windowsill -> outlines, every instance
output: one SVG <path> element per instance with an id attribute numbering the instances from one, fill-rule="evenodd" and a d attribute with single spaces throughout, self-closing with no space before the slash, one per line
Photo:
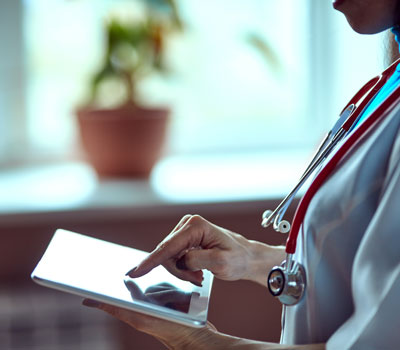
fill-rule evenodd
<path id="1" fill-rule="evenodd" d="M 149 180 L 135 180 L 115 179 L 99 180 L 91 167 L 84 163 L 66 163 L 6 170 L 0 173 L 0 215 L 27 214 L 89 210 L 127 209 L 196 204 L 263 200 L 282 198 L 297 181 L 309 158 L 309 154 L 291 152 L 290 154 L 276 152 L 272 154 L 265 153 L 236 155 L 194 156 L 169 157 L 160 161 L 153 171 Z"/>

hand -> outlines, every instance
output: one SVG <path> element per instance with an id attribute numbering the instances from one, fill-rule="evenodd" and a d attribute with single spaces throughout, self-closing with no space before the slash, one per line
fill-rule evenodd
<path id="1" fill-rule="evenodd" d="M 184 350 L 188 349 L 193 350 L 225 350 L 229 349 L 242 350 L 325 350 L 325 344 L 299 345 L 284 345 L 262 342 L 239 338 L 220 333 L 216 329 L 209 321 L 206 326 L 202 328 L 194 328 L 185 326 L 172 322 L 145 315 L 89 299 L 83 299 L 83 305 L 90 307 L 94 307 L 104 311 L 116 318 L 126 323 L 137 330 L 148 334 L 154 337 L 166 346 L 169 350 Z"/>
<path id="2" fill-rule="evenodd" d="M 250 241 L 238 234 L 213 224 L 197 215 L 185 215 L 174 229 L 157 247 L 152 253 L 135 268 L 128 272 L 129 276 L 133 278 L 139 277 L 147 273 L 157 266 L 161 264 L 170 272 L 179 278 L 190 281 L 197 285 L 201 285 L 202 279 L 202 269 L 208 269 L 218 278 L 226 280 L 250 279 L 265 285 L 269 268 L 281 262 L 284 255 L 282 248 L 273 247 L 254 241 Z"/>
<path id="3" fill-rule="evenodd" d="M 195 328 L 182 325 L 132 311 L 110 305 L 89 299 L 84 299 L 82 303 L 85 306 L 97 308 L 106 312 L 112 316 L 126 323 L 137 330 L 148 334 L 154 337 L 162 343 L 169 349 L 210 349 L 210 344 L 215 343 L 215 339 L 220 337 L 216 329 L 211 323 L 207 323 L 206 327 L 202 328 Z"/>

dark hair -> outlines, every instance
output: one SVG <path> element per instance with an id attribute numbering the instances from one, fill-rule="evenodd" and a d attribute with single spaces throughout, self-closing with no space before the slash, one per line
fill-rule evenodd
<path id="1" fill-rule="evenodd" d="M 390 31 L 388 31 L 387 43 L 386 60 L 387 65 L 389 65 L 396 61 L 396 60 L 400 58 L 399 45 L 395 39 L 395 35 Z"/>
<path id="2" fill-rule="evenodd" d="M 388 31 L 387 46 L 387 53 L 386 60 L 388 65 L 396 61 L 396 60 L 400 58 L 399 48 L 399 44 L 395 39 L 395 35 L 391 32 L 393 31 Z M 400 0 L 397 0 L 395 9 L 394 14 L 395 12 L 395 23 L 397 23 L 397 26 L 395 26 L 397 30 L 395 31 L 399 32 L 400 28 Z"/>

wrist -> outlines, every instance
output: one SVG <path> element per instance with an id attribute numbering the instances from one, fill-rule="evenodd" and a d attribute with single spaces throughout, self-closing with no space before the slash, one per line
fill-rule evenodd
<path id="1" fill-rule="evenodd" d="M 267 287 L 267 283 L 268 275 L 270 271 L 274 266 L 279 265 L 285 258 L 285 246 L 273 246 L 269 245 L 256 241 L 249 241 L 249 249 L 250 253 L 249 258 L 249 268 L 245 279 L 255 282 Z"/>
<path id="2" fill-rule="evenodd" d="M 191 333 L 183 337 L 181 336 L 179 341 L 174 344 L 170 343 L 169 350 L 202 350 L 206 349 L 211 350 L 220 350 L 229 348 L 233 345 L 237 338 L 226 335 L 217 331 L 214 327 L 207 326 L 203 328 L 199 329 L 193 328 Z"/>
<path id="3" fill-rule="evenodd" d="M 212 350 L 241 349 L 243 345 L 247 346 L 249 342 L 248 340 L 225 334 L 217 331 L 213 329 L 203 329 L 203 333 L 196 337 L 194 341 L 189 344 L 185 347 L 179 350 L 205 350 L 203 349 Z M 250 343 L 254 343 L 251 340 Z"/>

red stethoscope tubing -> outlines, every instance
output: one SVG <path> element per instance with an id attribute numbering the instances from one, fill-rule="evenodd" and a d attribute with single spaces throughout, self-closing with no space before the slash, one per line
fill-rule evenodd
<path id="1" fill-rule="evenodd" d="M 394 90 L 377 108 L 370 116 L 349 135 L 342 145 L 316 176 L 301 200 L 296 210 L 289 235 L 286 244 L 286 253 L 291 254 L 295 253 L 298 235 L 307 210 L 312 198 L 327 178 L 333 171 L 339 162 L 355 145 L 361 138 L 362 135 L 373 126 L 381 122 L 388 113 L 400 100 L 400 87 Z M 343 110 L 352 104 L 356 105 L 361 99 L 365 96 L 361 103 L 343 125 L 342 128 L 348 131 L 360 114 L 392 74 L 400 61 L 394 63 L 379 76 L 372 79 L 360 89 Z"/>

